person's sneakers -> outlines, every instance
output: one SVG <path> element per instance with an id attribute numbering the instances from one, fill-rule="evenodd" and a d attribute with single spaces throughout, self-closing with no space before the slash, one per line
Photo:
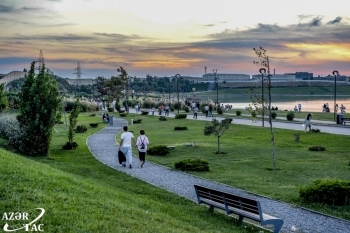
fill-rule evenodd
<path id="1" fill-rule="evenodd" d="M 130 170 L 132 167 L 131 163 L 129 166 Z"/>
<path id="2" fill-rule="evenodd" d="M 124 164 L 121 165 L 124 167 L 126 167 L 126 165 Z"/>
<path id="3" fill-rule="evenodd" d="M 141 168 L 144 168 L 144 163 L 142 163 L 141 166 Z"/>

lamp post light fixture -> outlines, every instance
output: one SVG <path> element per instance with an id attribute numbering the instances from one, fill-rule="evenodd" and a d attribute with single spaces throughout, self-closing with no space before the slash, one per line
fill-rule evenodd
<path id="1" fill-rule="evenodd" d="M 333 71 L 334 79 L 334 121 L 336 121 L 336 81 L 338 75 L 339 77 L 339 72 L 337 71 Z"/>
<path id="2" fill-rule="evenodd" d="M 265 111 L 264 98 L 264 74 L 266 74 L 266 69 L 264 68 L 260 68 L 259 72 L 260 72 L 262 76 L 261 78 L 262 84 L 261 82 L 262 88 L 262 127 L 264 127 L 264 115 Z"/>
<path id="3" fill-rule="evenodd" d="M 216 83 L 217 96 L 216 101 L 216 106 L 219 106 L 218 91 L 218 82 L 219 78 L 216 77 L 216 76 L 218 69 L 213 69 L 214 77 L 214 79 Z"/>
<path id="4" fill-rule="evenodd" d="M 178 115 L 179 113 L 180 106 L 179 101 L 179 78 L 181 77 L 180 74 L 176 74 L 175 77 L 177 81 L 177 99 L 178 105 L 177 107 L 178 111 Z"/>

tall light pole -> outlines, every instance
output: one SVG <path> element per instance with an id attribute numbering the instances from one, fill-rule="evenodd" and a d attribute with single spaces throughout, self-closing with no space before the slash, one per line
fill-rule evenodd
<path id="1" fill-rule="evenodd" d="M 169 77 L 169 104 L 170 102 L 170 97 L 171 99 L 170 95 L 171 89 L 171 84 L 170 86 L 171 82 L 171 77 Z"/>
<path id="2" fill-rule="evenodd" d="M 93 102 L 94 100 L 94 88 L 96 81 L 97 80 L 92 80 L 92 90 L 93 88 L 92 97 Z"/>
<path id="3" fill-rule="evenodd" d="M 178 104 L 177 109 L 178 109 L 178 113 L 179 115 L 179 110 L 180 106 L 179 101 L 179 78 L 181 77 L 180 74 L 176 74 L 175 77 L 177 81 L 177 100 Z"/>
<path id="4" fill-rule="evenodd" d="M 261 78 L 262 84 L 261 82 L 262 86 L 262 127 L 264 127 L 264 114 L 265 110 L 264 99 L 264 74 L 266 74 L 266 69 L 264 68 L 260 68 L 259 72 L 260 72 L 262 76 Z"/>
<path id="5" fill-rule="evenodd" d="M 337 71 L 333 71 L 334 79 L 334 121 L 336 121 L 336 81 L 338 75 L 339 77 L 339 72 Z"/>
<path id="6" fill-rule="evenodd" d="M 218 79 L 220 79 L 216 77 L 216 76 L 218 69 L 213 69 L 214 77 L 214 79 L 216 83 L 217 96 L 216 101 L 216 106 L 220 105 L 219 104 L 218 97 Z"/>

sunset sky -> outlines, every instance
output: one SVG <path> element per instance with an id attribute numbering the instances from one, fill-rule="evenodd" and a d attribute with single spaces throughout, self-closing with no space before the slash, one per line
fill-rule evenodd
<path id="1" fill-rule="evenodd" d="M 176 74 L 192 76 L 203 76 L 205 66 L 208 72 L 219 68 L 218 73 L 232 73 L 257 74 L 259 69 L 252 61 L 259 61 L 252 48 L 264 47 L 269 55 L 271 67 L 278 73 L 305 71 L 324 76 L 337 69 L 340 74 L 350 76 L 350 0 L 319 1 L 309 0 L 284 1 L 280 0 L 246 0 L 242 1 L 226 0 L 209 1 L 205 0 L 70 0 L 0 0 L 0 74 L 5 74 L 11 71 L 29 68 L 31 62 L 38 59 L 39 53 L 43 50 L 46 66 L 56 74 L 65 78 L 75 78 L 74 71 L 79 61 L 83 72 L 82 78 L 94 78 L 101 75 L 107 77 L 117 74 L 117 68 L 123 66 L 131 76 L 144 77 L 148 74 L 155 76 L 171 76 Z"/>

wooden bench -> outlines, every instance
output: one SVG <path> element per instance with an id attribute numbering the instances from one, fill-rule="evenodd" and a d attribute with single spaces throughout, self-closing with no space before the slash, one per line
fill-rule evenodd
<path id="1" fill-rule="evenodd" d="M 274 233 L 278 233 L 282 227 L 284 222 L 283 220 L 263 213 L 260 205 L 259 201 L 235 195 L 223 192 L 198 185 L 194 185 L 199 205 L 200 204 L 205 203 L 210 206 L 210 211 L 214 211 L 214 207 L 226 211 L 226 215 L 235 214 L 239 216 L 239 221 L 243 221 L 244 217 L 260 222 L 262 226 L 270 224 L 274 225 Z"/>
<path id="2" fill-rule="evenodd" d="M 344 126 L 346 122 L 350 122 L 350 118 L 342 118 L 343 124 Z"/>

